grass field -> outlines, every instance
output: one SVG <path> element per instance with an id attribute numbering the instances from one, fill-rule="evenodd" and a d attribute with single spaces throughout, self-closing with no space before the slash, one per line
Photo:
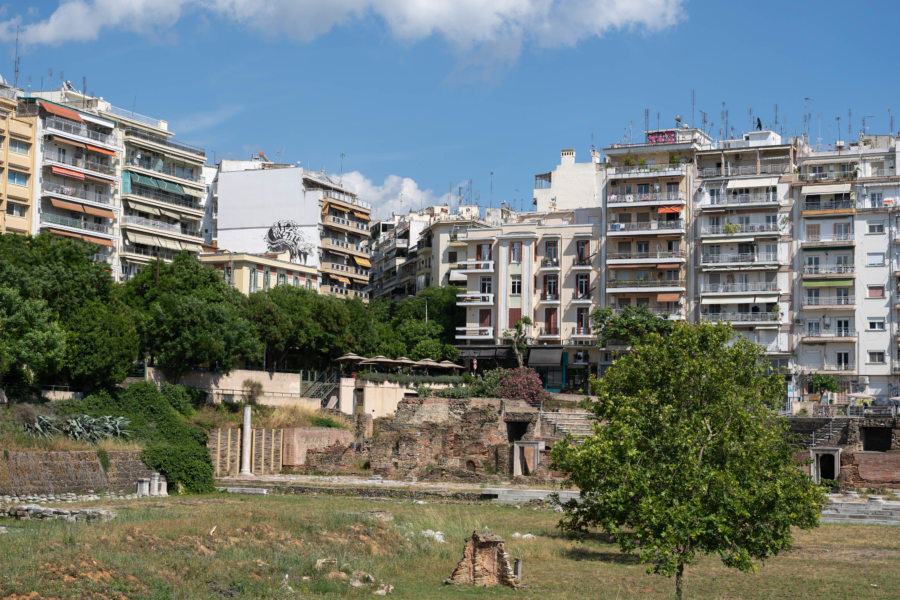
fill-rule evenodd
<path id="1" fill-rule="evenodd" d="M 1 521 L 11 531 L 0 536 L 0 598 L 187 598 L 370 598 L 375 587 L 352 588 L 341 578 L 328 579 L 315 571 L 316 559 L 334 557 L 345 571 L 361 570 L 372 574 L 378 582 L 395 585 L 392 598 L 673 598 L 674 582 L 645 572 L 646 568 L 602 541 L 575 542 L 561 537 L 555 528 L 558 515 L 550 510 L 489 505 L 429 504 L 308 496 L 255 497 L 216 495 L 134 501 L 105 505 L 118 511 L 118 518 L 106 524 Z M 900 598 L 900 529 L 882 526 L 824 525 L 813 531 L 796 533 L 795 549 L 762 565 L 758 574 L 745 574 L 724 568 L 716 558 L 704 557 L 686 570 L 687 598 L 813 598 L 817 599 Z M 524 560 L 524 588 L 519 590 L 450 588 L 441 583 L 460 559 L 464 537 L 486 526 L 507 539 L 507 552 Z M 388 510 L 395 518 L 385 523 L 360 514 L 369 510 Z M 443 531 L 448 542 L 442 544 L 419 535 L 424 529 Z M 515 531 L 537 535 L 535 540 L 512 539 Z"/>

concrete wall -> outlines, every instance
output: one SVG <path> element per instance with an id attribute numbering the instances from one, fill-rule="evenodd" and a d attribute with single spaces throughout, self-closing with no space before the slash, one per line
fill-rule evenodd
<path id="1" fill-rule="evenodd" d="M 221 401 L 222 396 L 232 392 L 236 395 L 235 400 L 242 401 L 241 394 L 244 380 L 251 379 L 260 382 L 264 388 L 258 403 L 270 406 L 297 406 L 313 410 L 320 409 L 320 400 L 301 396 L 304 384 L 299 373 L 291 373 L 238 369 L 226 374 L 219 372 L 195 371 L 189 373 L 180 380 L 181 384 L 210 391 L 213 401 Z M 146 380 L 159 386 L 168 381 L 161 369 L 149 367 L 146 370 Z"/>
<path id="2" fill-rule="evenodd" d="M 23 495 L 111 490 L 135 492 L 138 479 L 151 477 L 151 472 L 140 460 L 140 453 L 133 451 L 108 451 L 109 467 L 105 472 L 96 451 L 52 452 L 20 451 L 5 451 L 0 458 L 0 495 Z"/>
<path id="3" fill-rule="evenodd" d="M 353 442 L 355 438 L 354 433 L 346 429 L 318 427 L 310 427 L 308 428 L 288 428 L 283 430 L 283 442 L 282 463 L 285 468 L 296 467 L 306 465 L 307 450 L 324 448 L 335 445 L 347 446 Z"/>

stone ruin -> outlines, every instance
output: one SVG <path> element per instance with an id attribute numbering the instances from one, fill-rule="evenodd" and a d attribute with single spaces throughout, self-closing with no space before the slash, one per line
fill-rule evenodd
<path id="1" fill-rule="evenodd" d="M 509 555 L 505 552 L 503 539 L 497 535 L 491 534 L 485 530 L 481 533 L 473 532 L 472 536 L 466 539 L 463 556 L 454 571 L 444 582 L 445 584 L 462 585 L 473 585 L 481 587 L 489 587 L 499 585 L 505 585 L 516 588 L 518 584 L 518 579 L 510 560 Z"/>

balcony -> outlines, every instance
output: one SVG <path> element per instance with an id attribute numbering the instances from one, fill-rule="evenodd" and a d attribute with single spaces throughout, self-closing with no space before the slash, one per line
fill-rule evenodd
<path id="1" fill-rule="evenodd" d="M 52 180 L 45 179 L 41 188 L 43 194 L 56 195 L 64 197 L 79 199 L 101 204 L 109 205 L 113 203 L 113 195 L 108 193 L 100 193 L 93 191 L 87 191 L 80 187 L 75 187 L 56 182 Z"/>
<path id="2" fill-rule="evenodd" d="M 684 233 L 684 220 L 680 220 L 662 221 L 632 222 L 630 223 L 610 223 L 608 226 L 608 231 L 610 235 L 641 235 L 663 233 Z"/>
<path id="3" fill-rule="evenodd" d="M 558 326 L 554 327 L 548 327 L 540 328 L 538 334 L 537 338 L 556 338 L 560 337 L 560 330 Z"/>
<path id="4" fill-rule="evenodd" d="M 776 207 L 780 204 L 776 194 L 724 194 L 714 197 L 710 197 L 708 202 L 701 202 L 700 207 L 701 210 L 709 210 L 733 208 Z"/>
<path id="5" fill-rule="evenodd" d="M 590 327 L 583 327 L 575 326 L 572 331 L 572 338 L 592 338 L 594 337 Z"/>
<path id="6" fill-rule="evenodd" d="M 177 168 L 170 165 L 153 164 L 160 161 L 152 161 L 147 158 L 138 159 L 134 157 L 130 157 L 125 160 L 125 165 L 164 175 L 197 184 L 201 184 L 202 180 L 200 176 Z M 191 168 L 191 171 L 199 171 L 201 167 Z"/>
<path id="7" fill-rule="evenodd" d="M 801 306 L 809 310 L 822 309 L 844 309 L 855 306 L 855 296 L 851 295 L 824 294 L 817 296 L 801 296 Z"/>
<path id="8" fill-rule="evenodd" d="M 801 370 L 806 373 L 824 372 L 833 373 L 840 373 L 851 374 L 855 372 L 855 364 L 851 361 L 845 362 L 826 363 L 816 366 L 801 365 Z"/>
<path id="9" fill-rule="evenodd" d="M 732 283 L 713 283 L 703 282 L 701 285 L 701 293 L 706 294 L 739 294 L 751 292 L 775 292 L 779 291 L 778 284 L 776 281 L 764 281 L 762 282 Z"/>
<path id="10" fill-rule="evenodd" d="M 490 293 L 465 293 L 461 294 L 457 294 L 457 305 L 462 306 L 493 306 L 494 302 L 494 294 Z"/>
<path id="11" fill-rule="evenodd" d="M 857 175 L 855 168 L 850 170 L 837 170 L 825 172 L 812 172 L 800 173 L 799 178 L 801 182 L 816 182 L 839 181 L 843 181 L 856 179 Z"/>
<path id="12" fill-rule="evenodd" d="M 685 282 L 682 280 L 669 280 L 665 279 L 651 280 L 612 280 L 607 282 L 607 293 L 629 293 L 652 292 L 675 291 L 684 291 Z"/>
<path id="13" fill-rule="evenodd" d="M 539 298 L 539 302 L 545 304 L 558 304 L 560 301 L 560 294 L 557 292 L 542 292 Z"/>
<path id="14" fill-rule="evenodd" d="M 53 225 L 58 225 L 66 227 L 108 235 L 112 235 L 112 227 L 108 225 L 99 224 L 81 219 L 68 217 L 49 213 L 42 213 L 40 217 L 41 223 Z"/>
<path id="15" fill-rule="evenodd" d="M 169 261 L 173 260 L 177 253 L 169 250 L 156 247 L 141 247 L 127 244 L 122 247 L 122 254 L 126 257 L 137 257 L 141 260 L 148 260 L 159 258 L 165 261 Z"/>
<path id="16" fill-rule="evenodd" d="M 356 233 L 369 232 L 369 224 L 331 215 L 327 215 L 322 218 L 324 224 L 329 225 L 333 225 L 350 230 Z"/>
<path id="17" fill-rule="evenodd" d="M 322 242 L 323 249 L 335 252 L 355 254 L 367 257 L 371 256 L 369 248 L 360 244 L 354 244 L 333 238 L 323 237 Z M 404 257 L 395 257 L 387 259 L 385 265 L 397 266 L 404 261 Z"/>
<path id="18" fill-rule="evenodd" d="M 832 264 L 834 265 L 804 265 L 802 275 L 807 276 L 824 277 L 838 275 L 855 275 L 855 265 Z"/>
<path id="19" fill-rule="evenodd" d="M 801 214 L 818 211 L 855 211 L 856 207 L 856 203 L 849 199 L 839 199 L 835 200 L 822 200 L 804 201 L 801 207 Z"/>
<path id="20" fill-rule="evenodd" d="M 571 301 L 572 304 L 591 304 L 593 300 L 593 289 L 589 290 L 589 291 L 579 294 L 576 290 Z"/>
<path id="21" fill-rule="evenodd" d="M 756 165 L 742 165 L 719 167 L 706 167 L 698 169 L 698 177 L 703 178 L 714 178 L 738 176 L 753 175 L 778 175 L 790 172 L 790 164 L 785 162 L 773 162 L 766 164 L 761 164 L 757 170 Z"/>
<path id="22" fill-rule="evenodd" d="M 126 139 L 135 139 L 144 141 L 194 156 L 199 162 L 205 162 L 206 159 L 204 150 L 190 145 L 174 141 L 174 140 L 154 135 L 133 129 L 125 129 L 125 135 Z"/>
<path id="23" fill-rule="evenodd" d="M 574 260 L 571 268 L 574 270 L 590 270 L 592 267 L 592 257 L 585 257 L 581 258 L 577 258 Z"/>
<path id="24" fill-rule="evenodd" d="M 751 265 L 764 266 L 777 266 L 778 262 L 777 253 L 731 253 L 727 254 L 717 253 L 702 255 L 701 260 L 702 265 L 707 266 L 712 266 L 714 265 L 732 267 L 739 267 Z"/>
<path id="25" fill-rule="evenodd" d="M 493 340 L 493 327 L 456 327 L 456 340 Z"/>
<path id="26" fill-rule="evenodd" d="M 839 328 L 833 331 L 806 331 L 801 334 L 802 341 L 807 342 L 842 341 L 854 341 L 858 338 L 856 330 L 847 328 Z"/>
<path id="27" fill-rule="evenodd" d="M 361 200 L 354 195 L 336 190 L 328 189 L 321 189 L 319 199 L 324 202 L 327 201 L 335 201 L 344 203 L 367 211 L 371 209 L 371 204 Z"/>
<path id="28" fill-rule="evenodd" d="M 677 164 L 658 164 L 636 165 L 622 165 L 607 167 L 607 178 L 650 178 L 676 176 L 684 176 L 686 173 L 687 165 L 683 163 Z"/>
<path id="29" fill-rule="evenodd" d="M 619 207 L 623 204 L 634 206 L 647 206 L 658 205 L 681 204 L 685 203 L 685 195 L 681 193 L 669 193 L 665 192 L 659 193 L 617 193 L 608 195 L 607 199 L 607 203 Z"/>
<path id="30" fill-rule="evenodd" d="M 492 273 L 494 270 L 494 261 L 490 260 L 471 260 L 469 261 L 463 261 L 458 263 L 458 268 L 459 272 L 464 274 L 475 273 Z"/>
<path id="31" fill-rule="evenodd" d="M 84 125 L 65 119 L 54 117 L 46 117 L 44 120 L 44 128 L 50 133 L 54 132 L 66 135 L 79 137 L 93 142 L 97 142 L 109 146 L 114 146 L 115 142 L 113 136 L 109 134 L 104 134 L 90 129 Z"/>
<path id="32" fill-rule="evenodd" d="M 121 194 L 124 196 L 133 196 L 162 203 L 169 205 L 202 213 L 204 209 L 200 205 L 198 201 L 184 198 L 163 193 L 137 185 L 133 185 L 130 192 Z"/>
<path id="33" fill-rule="evenodd" d="M 767 311 L 760 311 L 758 312 L 729 312 L 707 313 L 702 313 L 700 318 L 715 322 L 720 321 L 739 324 L 780 324 L 780 315 L 776 315 Z"/>
<path id="34" fill-rule="evenodd" d="M 843 246 L 850 245 L 855 245 L 855 238 L 853 233 L 831 233 L 809 234 L 801 241 L 801 248 L 814 247 L 823 247 L 835 245 Z"/>
<path id="35" fill-rule="evenodd" d="M 177 235 L 197 238 L 200 234 L 196 231 L 185 227 L 179 224 L 172 224 L 133 215 L 126 215 L 121 217 L 120 224 L 124 226 L 134 226 L 146 228 L 161 232 Z"/>
<path id="36" fill-rule="evenodd" d="M 73 167 L 88 174 L 93 174 L 104 178 L 105 179 L 115 180 L 116 172 L 116 168 L 114 164 L 108 164 L 102 161 L 92 160 L 65 156 L 61 157 L 44 149 L 43 158 L 43 164 L 46 166 L 58 165 L 67 168 Z"/>
<path id="37" fill-rule="evenodd" d="M 723 242 L 727 242 L 727 236 L 765 235 L 767 237 L 777 236 L 781 230 L 777 223 L 751 223 L 749 224 L 727 224 L 724 226 L 710 226 L 702 227 L 700 233 L 702 237 L 712 237 L 723 236 Z"/>
<path id="38" fill-rule="evenodd" d="M 539 267 L 539 271 L 558 271 L 560 268 L 560 262 L 559 258 L 555 257 L 545 258 L 541 259 Z"/>
<path id="39" fill-rule="evenodd" d="M 607 254 L 607 262 L 611 264 L 621 264 L 634 262 L 636 264 L 649 264 L 658 262 L 661 260 L 668 262 L 685 262 L 684 253 L 678 249 L 671 251 L 645 252 L 632 251 L 622 252 L 611 252 Z"/>

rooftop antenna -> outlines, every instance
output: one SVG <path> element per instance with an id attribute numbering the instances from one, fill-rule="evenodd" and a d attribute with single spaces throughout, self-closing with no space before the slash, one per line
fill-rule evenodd
<path id="1" fill-rule="evenodd" d="M 692 110 L 691 117 L 691 128 L 695 127 L 695 91 L 692 87 L 691 94 L 691 106 Z"/>
<path id="2" fill-rule="evenodd" d="M 660 128 L 660 113 L 661 112 L 657 111 L 657 130 L 661 129 Z"/>
<path id="3" fill-rule="evenodd" d="M 804 97 L 803 101 L 804 105 L 803 112 L 804 110 L 804 134 L 806 137 L 808 143 L 809 137 L 809 128 L 811 117 L 810 113 L 808 111 L 808 107 L 809 103 L 812 99 L 809 97 Z"/>
<path id="4" fill-rule="evenodd" d="M 725 131 L 723 131 L 723 126 L 726 122 L 725 115 L 725 103 L 726 102 L 722 101 L 722 108 L 720 114 L 719 138 L 722 139 L 727 135 L 727 125 Z"/>
<path id="5" fill-rule="evenodd" d="M 489 202 L 491 207 L 493 207 L 493 177 L 494 173 L 492 170 L 490 173 L 490 193 Z"/>
<path id="6" fill-rule="evenodd" d="M 343 164 L 345 156 L 345 152 L 341 152 L 340 157 L 340 169 L 339 182 L 342 183 L 343 168 Z"/>
<path id="7" fill-rule="evenodd" d="M 633 121 L 629 119 L 629 144 L 633 144 Z"/>
<path id="8" fill-rule="evenodd" d="M 848 144 L 852 137 L 852 109 L 848 108 Z"/>
<path id="9" fill-rule="evenodd" d="M 873 115 L 864 115 L 862 118 L 862 131 L 863 135 L 867 134 L 867 126 L 866 122 L 867 118 L 875 118 L 875 116 Z"/>
<path id="10" fill-rule="evenodd" d="M 779 121 L 778 120 L 778 106 L 777 102 L 774 106 L 774 129 L 777 130 L 778 128 Z"/>
<path id="11" fill-rule="evenodd" d="M 818 129 L 817 145 L 816 146 L 819 151 L 821 144 L 823 138 L 822 137 L 821 126 L 822 128 L 822 112 L 817 113 Z"/>
<path id="12" fill-rule="evenodd" d="M 19 42 L 19 27 L 17 24 L 16 31 L 15 51 L 14 66 L 14 87 L 18 88 L 18 81 L 20 70 Z"/>
<path id="13" fill-rule="evenodd" d="M 649 109 L 645 107 L 644 112 L 645 131 L 647 131 L 650 129 L 649 124 Z"/>
<path id="14" fill-rule="evenodd" d="M 707 114 L 704 110 L 699 110 L 700 113 L 702 118 L 702 129 L 706 131 L 707 123 Z"/>
<path id="15" fill-rule="evenodd" d="M 752 107 L 749 107 L 748 110 L 749 125 L 749 129 L 751 132 L 754 128 L 753 111 Z"/>
<path id="16" fill-rule="evenodd" d="M 889 133 L 892 137 L 894 129 L 893 115 L 892 117 L 891 107 L 887 107 L 887 111 L 889 116 L 889 125 L 890 129 Z"/>
<path id="17" fill-rule="evenodd" d="M 836 133 L 836 142 L 841 140 L 840 139 L 840 116 L 837 116 L 836 119 L 837 126 Z"/>
<path id="18" fill-rule="evenodd" d="M 82 105 L 83 108 L 86 108 L 87 94 L 86 78 L 87 77 L 83 76 L 82 97 L 83 100 Z"/>

